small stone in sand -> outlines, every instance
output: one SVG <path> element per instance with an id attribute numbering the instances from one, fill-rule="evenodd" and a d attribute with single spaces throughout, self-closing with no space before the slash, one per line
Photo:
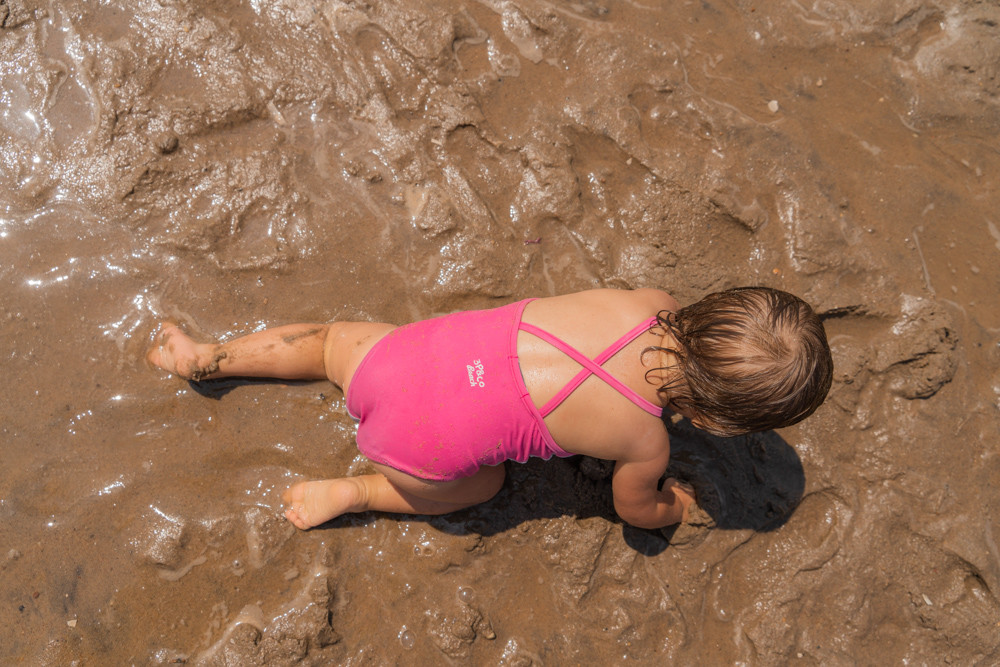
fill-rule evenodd
<path id="1" fill-rule="evenodd" d="M 779 104 L 777 100 L 771 100 L 767 105 L 769 110 L 773 113 L 777 113 L 779 109 Z"/>
<path id="2" fill-rule="evenodd" d="M 77 624 L 77 620 L 75 619 L 71 619 L 67 621 L 67 623 L 68 627 L 73 628 L 75 628 Z"/>
<path id="3" fill-rule="evenodd" d="M 177 135 L 170 131 L 164 131 L 158 135 L 154 140 L 154 144 L 159 152 L 166 155 L 175 152 L 179 145 L 179 139 Z"/>

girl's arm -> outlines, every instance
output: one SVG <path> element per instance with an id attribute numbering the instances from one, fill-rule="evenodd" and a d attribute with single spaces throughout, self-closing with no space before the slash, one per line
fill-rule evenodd
<path id="1" fill-rule="evenodd" d="M 671 478 L 665 480 L 661 491 L 657 487 L 669 461 L 669 447 L 667 446 L 650 458 L 640 461 L 618 460 L 615 467 L 612 484 L 615 509 L 621 519 L 638 528 L 660 528 L 680 522 L 687 518 L 688 507 L 694 500 L 694 493 L 692 488 Z"/>

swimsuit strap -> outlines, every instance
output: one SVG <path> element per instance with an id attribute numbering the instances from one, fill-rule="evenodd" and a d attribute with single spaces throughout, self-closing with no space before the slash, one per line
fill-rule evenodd
<path id="1" fill-rule="evenodd" d="M 597 376 L 628 399 L 652 415 L 660 417 L 663 409 L 643 397 L 602 368 L 603 364 L 643 333 L 649 330 L 656 321 L 656 317 L 652 317 L 638 325 L 620 338 L 603 352 L 592 360 L 585 356 L 573 347 L 550 333 L 534 325 L 522 321 L 519 325 L 519 329 L 538 337 L 581 364 L 584 368 L 538 411 L 545 417 L 557 407 L 585 380 L 592 374 Z"/>

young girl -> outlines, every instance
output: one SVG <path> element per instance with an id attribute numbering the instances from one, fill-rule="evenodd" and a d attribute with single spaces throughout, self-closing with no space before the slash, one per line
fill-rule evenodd
<path id="1" fill-rule="evenodd" d="M 615 509 L 622 520 L 641 528 L 658 528 L 684 520 L 694 492 L 690 487 L 671 478 L 658 485 L 670 458 L 669 440 L 662 418 L 672 410 L 711 433 L 725 436 L 792 425 L 811 414 L 824 400 L 832 380 L 832 360 L 821 321 L 805 302 L 787 293 L 767 288 L 743 288 L 712 294 L 685 309 L 662 290 L 596 290 L 549 298 L 531 299 L 489 310 L 461 312 L 400 327 L 385 323 L 347 322 L 290 325 L 262 331 L 221 344 L 198 344 L 172 324 L 163 323 L 148 358 L 156 366 L 192 381 L 237 376 L 330 380 L 344 390 L 349 413 L 359 421 L 357 445 L 376 470 L 376 474 L 297 483 L 285 492 L 286 518 L 303 530 L 348 512 L 377 511 L 420 514 L 443 514 L 486 501 L 500 490 L 505 476 L 503 461 L 579 454 L 615 461 L 612 488 Z"/>

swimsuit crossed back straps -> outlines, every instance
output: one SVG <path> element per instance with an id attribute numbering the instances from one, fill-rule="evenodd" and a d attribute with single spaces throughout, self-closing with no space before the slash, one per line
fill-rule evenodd
<path id="1" fill-rule="evenodd" d="M 540 338 L 585 367 L 539 410 L 543 418 L 549 414 L 571 395 L 589 376 L 595 375 L 645 411 L 657 417 L 661 416 L 663 408 L 644 398 L 606 371 L 602 366 L 616 354 L 641 335 L 650 330 L 657 321 L 657 317 L 651 317 L 625 334 L 592 360 L 587 357 L 570 345 L 548 332 L 536 326 L 522 321 L 519 325 L 519 329 Z"/>
<path id="2" fill-rule="evenodd" d="M 568 344 L 536 326 L 521 321 L 523 310 L 532 299 L 489 310 L 464 311 L 399 327 L 378 341 L 363 359 L 349 385 L 346 400 L 349 413 L 359 421 L 357 440 L 359 449 L 369 459 L 424 479 L 443 481 L 472 476 L 482 465 L 497 465 L 508 459 L 523 462 L 532 457 L 571 456 L 557 445 L 543 420 L 592 374 L 599 377 L 645 411 L 659 418 L 663 409 L 640 396 L 605 370 L 601 365 L 655 324 L 655 316 L 641 323 L 592 360 Z M 524 383 L 517 352 L 517 333 L 522 330 L 547 342 L 582 365 L 583 369 L 540 409 L 535 406 Z"/>

